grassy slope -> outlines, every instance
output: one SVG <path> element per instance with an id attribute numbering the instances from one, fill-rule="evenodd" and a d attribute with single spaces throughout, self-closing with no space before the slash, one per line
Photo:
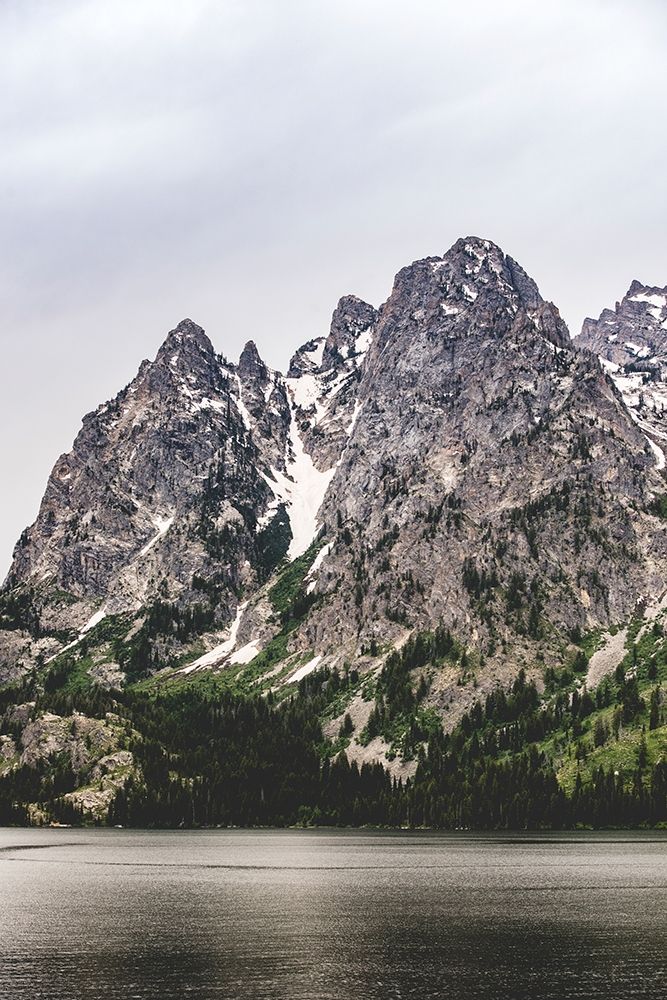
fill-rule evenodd
<path id="1" fill-rule="evenodd" d="M 539 745 L 553 761 L 556 767 L 559 783 L 568 793 L 573 790 L 578 772 L 584 782 L 589 780 L 594 770 L 601 766 L 627 773 L 636 768 L 643 730 L 646 744 L 648 767 L 652 766 L 661 758 L 667 757 L 667 724 L 653 730 L 649 730 L 649 708 L 651 692 L 658 684 L 667 689 L 667 644 L 660 624 L 656 629 L 650 628 L 637 640 L 643 624 L 641 620 L 635 620 L 628 627 L 627 651 L 621 665 L 626 672 L 636 671 L 640 694 L 644 701 L 644 709 L 628 724 L 621 724 L 617 738 L 613 732 L 614 705 L 596 710 L 582 722 L 582 734 L 576 739 L 562 729 L 552 734 Z M 603 721 L 611 735 L 602 746 L 594 747 L 594 734 L 597 721 Z M 656 676 L 652 679 L 648 676 L 652 663 Z M 577 744 L 581 748 L 578 761 L 576 754 Z"/>

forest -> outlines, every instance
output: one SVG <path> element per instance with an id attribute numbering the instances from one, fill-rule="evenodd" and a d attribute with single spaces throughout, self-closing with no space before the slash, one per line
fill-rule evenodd
<path id="1" fill-rule="evenodd" d="M 355 729 L 347 714 L 335 742 L 324 738 L 323 720 L 344 705 L 363 680 L 353 669 L 340 673 L 326 668 L 308 675 L 283 699 L 228 690 L 222 676 L 208 675 L 180 685 L 107 692 L 97 686 L 71 687 L 62 664 L 40 681 L 33 676 L 0 692 L 3 735 L 18 735 L 17 723 L 8 722 L 10 706 L 35 701 L 35 710 L 69 719 L 76 712 L 98 719 L 113 717 L 122 730 L 120 745 L 133 753 L 134 767 L 114 796 L 104 822 L 110 825 L 140 827 L 275 826 L 360 826 L 494 830 L 657 826 L 667 822 L 667 764 L 655 738 L 665 732 L 662 690 L 653 661 L 626 670 L 623 665 L 591 694 L 581 687 L 565 687 L 572 675 L 550 673 L 543 694 L 522 670 L 508 690 L 499 688 L 476 701 L 451 732 L 445 733 L 438 714 L 421 706 L 428 692 L 428 669 L 462 653 L 452 636 L 443 628 L 416 636 L 399 652 L 390 655 L 368 696 L 375 701 L 366 728 L 357 736 L 362 744 L 380 732 L 402 757 L 417 764 L 412 777 L 396 781 L 381 764 L 359 766 L 346 755 Z M 87 819 L 67 795 L 87 780 L 62 753 L 37 766 L 17 765 L 0 776 L 0 824 L 29 823 L 28 803 L 40 803 L 52 821 L 79 825 Z M 632 758 L 620 769 L 612 751 L 629 731 L 636 737 Z"/>

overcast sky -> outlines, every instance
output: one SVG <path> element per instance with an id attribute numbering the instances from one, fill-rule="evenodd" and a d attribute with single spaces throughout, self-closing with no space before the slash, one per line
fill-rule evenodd
<path id="1" fill-rule="evenodd" d="M 19 532 L 34 518 L 51 465 L 71 445 L 83 414 L 121 389 L 182 317 L 189 316 L 206 328 L 216 348 L 234 360 L 250 337 L 273 366 L 283 368 L 299 343 L 325 332 L 336 300 L 351 291 L 377 305 L 387 297 L 395 271 L 415 258 L 442 253 L 461 235 L 488 236 L 521 262 L 577 333 L 583 318 L 620 299 L 633 277 L 652 284 L 667 284 L 667 4 L 662 0 L 408 0 L 42 0 L 1 0 L 0 121 L 1 298 L 0 435 L 0 578 Z"/>

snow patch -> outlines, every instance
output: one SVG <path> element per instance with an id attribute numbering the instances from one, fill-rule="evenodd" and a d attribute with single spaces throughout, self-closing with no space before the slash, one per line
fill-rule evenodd
<path id="1" fill-rule="evenodd" d="M 160 539 L 165 535 L 172 525 L 174 520 L 174 516 L 164 517 L 157 515 L 153 520 L 154 525 L 157 530 L 155 536 L 139 551 L 139 557 L 144 557 Z"/>
<path id="2" fill-rule="evenodd" d="M 91 630 L 103 620 L 106 616 L 106 611 L 104 607 L 95 613 L 83 627 L 80 634 L 80 637 L 84 635 Z"/>
<path id="3" fill-rule="evenodd" d="M 626 341 L 623 346 L 639 358 L 643 358 L 647 357 L 650 353 L 649 348 L 645 346 L 643 347 L 633 342 Z"/>
<path id="4" fill-rule="evenodd" d="M 106 617 L 106 609 L 103 607 L 92 615 L 92 616 L 82 628 L 77 638 L 64 646 L 56 653 L 45 660 L 45 664 L 49 664 L 59 656 L 65 652 L 77 646 L 89 631 L 90 631 Z"/>
<path id="5" fill-rule="evenodd" d="M 304 351 L 303 354 L 315 367 L 319 368 L 322 363 L 323 355 L 325 344 L 325 338 L 318 338 L 316 342 L 317 346 L 310 351 Z"/>
<path id="6" fill-rule="evenodd" d="M 247 430 L 251 430 L 251 420 L 249 412 L 243 403 L 242 394 L 242 385 L 240 377 L 238 375 L 234 375 L 238 388 L 238 398 L 233 397 L 238 411 Z"/>
<path id="7" fill-rule="evenodd" d="M 643 376 L 639 373 L 627 375 L 623 374 L 613 374 L 614 381 L 622 396 L 632 418 L 642 431 L 656 459 L 656 468 L 663 471 L 667 465 L 665 453 L 652 438 L 656 436 L 667 441 L 667 436 L 640 416 L 638 410 L 641 401 L 645 401 L 643 394 L 645 387 Z M 660 412 L 657 408 L 661 401 L 659 393 L 653 393 L 653 407 L 656 414 Z"/>
<path id="8" fill-rule="evenodd" d="M 340 392 L 342 388 L 348 384 L 353 376 L 351 373 L 343 372 L 332 382 L 330 382 L 326 389 L 327 405 Z"/>
<path id="9" fill-rule="evenodd" d="M 363 407 L 363 402 L 356 400 L 354 410 L 350 422 L 346 428 L 346 433 L 348 437 L 351 435 L 353 430 L 355 426 L 359 415 Z"/>
<path id="10" fill-rule="evenodd" d="M 247 606 L 247 601 L 238 606 L 235 618 L 230 627 L 228 638 L 223 642 L 181 670 L 180 672 L 184 674 L 188 674 L 196 669 L 215 665 L 219 662 L 233 650 L 236 644 L 236 638 L 243 614 Z"/>
<path id="11" fill-rule="evenodd" d="M 252 640 L 230 656 L 230 664 L 246 664 L 252 661 L 257 655 L 259 651 L 258 648 L 259 640 Z"/>
<path id="12" fill-rule="evenodd" d="M 316 412 L 315 421 L 319 422 L 325 411 L 321 404 L 320 399 L 323 393 L 322 387 L 317 377 L 313 375 L 304 374 L 298 378 L 286 380 L 294 403 L 300 409 L 308 410 L 314 407 Z"/>
<path id="13" fill-rule="evenodd" d="M 357 355 L 365 355 L 371 345 L 373 334 L 372 326 L 370 326 L 359 332 L 355 340 L 354 350 Z"/>
<path id="14" fill-rule="evenodd" d="M 269 504 L 269 505 L 265 513 L 257 519 L 256 528 L 256 533 L 258 533 L 264 529 L 274 518 L 280 506 L 282 501 L 276 498 Z M 266 482 L 268 482 L 268 478 L 264 477 Z"/>
<path id="15" fill-rule="evenodd" d="M 648 312 L 656 319 L 660 321 L 663 317 L 663 311 L 667 305 L 667 296 L 663 294 L 652 294 L 640 293 L 629 298 L 631 301 L 649 304 Z"/>
<path id="16" fill-rule="evenodd" d="M 656 458 L 656 468 L 659 470 L 664 470 L 666 466 L 666 460 L 664 451 L 647 435 L 646 438 Z"/>
<path id="17" fill-rule="evenodd" d="M 304 553 L 317 533 L 318 527 L 317 516 L 327 490 L 335 471 L 335 465 L 322 473 L 316 468 L 310 455 L 305 451 L 293 410 L 288 442 L 288 451 L 285 474 L 272 468 L 270 477 L 261 473 L 277 499 L 285 504 L 290 523 L 292 538 L 287 554 L 287 558 L 291 561 Z"/>
<path id="18" fill-rule="evenodd" d="M 223 412 L 226 404 L 218 400 L 212 400 L 207 397 L 203 397 L 199 403 L 193 403 L 192 408 L 193 412 L 211 409 L 215 410 L 219 412 Z"/>
<path id="19" fill-rule="evenodd" d="M 318 655 L 303 665 L 288 679 L 287 683 L 297 683 L 315 670 L 322 659 L 322 655 Z"/>
<path id="20" fill-rule="evenodd" d="M 465 249 L 468 254 L 474 256 L 480 263 L 484 261 L 486 257 L 486 252 L 478 250 L 475 246 L 469 243 L 465 243 Z M 488 241 L 484 241 L 483 245 L 487 251 L 489 247 Z"/>
<path id="21" fill-rule="evenodd" d="M 306 591 L 309 595 L 315 588 L 316 582 L 313 578 L 316 574 L 326 558 L 332 549 L 333 543 L 329 542 L 320 550 L 307 573 L 305 579 L 310 580 Z"/>

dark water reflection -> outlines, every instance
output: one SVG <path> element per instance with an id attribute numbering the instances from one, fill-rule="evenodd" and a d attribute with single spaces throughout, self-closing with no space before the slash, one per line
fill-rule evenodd
<path id="1" fill-rule="evenodd" d="M 0 836 L 0 998 L 29 998 L 254 998 L 364 1000 L 368 998 L 470 998 L 667 997 L 667 835 L 553 836 L 522 838 L 347 833 L 245 832 L 1 831 Z"/>

